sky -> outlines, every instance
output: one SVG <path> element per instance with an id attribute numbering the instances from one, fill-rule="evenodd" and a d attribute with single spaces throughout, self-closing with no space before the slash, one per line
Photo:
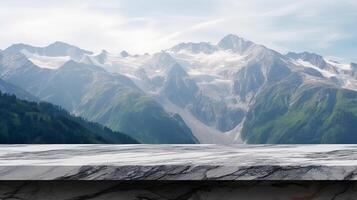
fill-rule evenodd
<path id="1" fill-rule="evenodd" d="M 115 53 L 125 50 L 133 54 L 151 53 L 166 49 L 181 42 L 206 42 L 216 43 L 227 34 L 234 34 L 257 43 L 284 53 L 291 51 L 299 52 L 304 51 L 314 52 L 341 62 L 357 62 L 357 0 L 209 0 L 71 0 L 0 0 L 0 49 L 4 49 L 14 43 L 25 43 L 37 46 L 45 46 L 56 41 L 61 41 L 73 44 L 86 49 L 98 52 L 103 49 Z"/>

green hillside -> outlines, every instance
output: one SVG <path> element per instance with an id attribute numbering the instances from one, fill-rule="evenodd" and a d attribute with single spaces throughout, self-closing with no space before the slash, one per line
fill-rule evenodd
<path id="1" fill-rule="evenodd" d="M 0 91 L 0 144 L 7 144 L 74 144 L 107 143 L 118 144 L 137 143 L 137 141 L 122 133 L 114 132 L 107 128 L 95 123 L 88 122 L 80 118 L 72 116 L 66 111 L 57 106 L 47 103 L 39 103 L 26 101 L 17 99 L 15 95 L 2 94 Z"/>

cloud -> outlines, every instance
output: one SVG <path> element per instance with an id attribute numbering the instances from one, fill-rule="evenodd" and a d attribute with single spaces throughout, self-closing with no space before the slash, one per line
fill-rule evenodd
<path id="1" fill-rule="evenodd" d="M 35 0 L 1 0 L 0 8 L 0 47 L 5 48 L 13 43 L 23 42 L 43 46 L 58 40 L 68 42 L 92 50 L 98 51 L 102 49 L 118 52 L 125 49 L 134 53 L 155 52 L 185 41 L 207 41 L 215 43 L 226 34 L 233 33 L 281 51 L 291 50 L 296 51 L 308 50 L 327 55 L 333 55 L 357 62 L 356 54 L 357 48 L 351 45 L 357 43 L 357 27 L 355 29 L 357 8 L 356 1 L 352 0 L 329 1 L 321 0 L 252 0 L 248 1 L 240 0 L 194 0 L 190 1 L 174 0 L 155 0 L 151 1 L 143 0 L 111 0 L 101 1 L 93 0 L 75 1 L 65 0 L 61 1 L 49 0 L 45 1 Z"/>

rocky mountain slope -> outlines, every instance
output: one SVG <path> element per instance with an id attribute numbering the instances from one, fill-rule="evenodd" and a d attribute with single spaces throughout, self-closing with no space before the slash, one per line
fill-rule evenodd
<path id="1" fill-rule="evenodd" d="M 21 88 L 7 82 L 1 79 L 0 80 L 0 92 L 12 95 L 14 95 L 20 99 L 35 102 L 39 100 L 34 96 L 29 93 Z"/>

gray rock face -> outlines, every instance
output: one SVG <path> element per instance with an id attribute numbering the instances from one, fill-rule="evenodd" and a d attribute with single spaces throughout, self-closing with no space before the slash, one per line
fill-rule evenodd
<path id="1" fill-rule="evenodd" d="M 171 66 L 168 72 L 167 71 L 166 79 L 163 86 L 162 93 L 174 103 L 180 106 L 183 106 L 193 101 L 194 101 L 196 95 L 198 91 L 198 88 L 195 82 L 193 81 L 179 64 L 174 64 L 176 65 Z"/>
<path id="2" fill-rule="evenodd" d="M 353 77 L 356 78 L 357 78 L 357 64 L 355 63 L 351 63 L 352 73 Z"/>
<path id="3" fill-rule="evenodd" d="M 353 70 L 357 70 L 357 64 L 355 63 L 351 63 L 351 66 Z"/>
<path id="4" fill-rule="evenodd" d="M 276 83 L 289 75 L 291 71 L 288 65 L 281 60 L 283 56 L 271 50 L 263 48 L 259 51 L 254 53 L 254 56 L 250 55 L 250 59 L 248 65 L 240 70 L 235 76 L 233 89 L 234 93 L 238 95 L 244 101 L 250 101 L 258 91 L 263 85 Z"/>
<path id="5" fill-rule="evenodd" d="M 219 101 L 215 101 L 207 97 L 202 94 L 196 96 L 195 101 L 188 107 L 193 115 L 205 123 L 211 126 L 216 127 L 221 131 L 227 131 L 231 130 L 239 124 L 243 119 L 245 115 L 245 111 L 239 108 L 234 108 L 228 107 L 226 103 Z"/>
<path id="6" fill-rule="evenodd" d="M 234 83 L 233 89 L 235 94 L 239 95 L 242 100 L 245 101 L 249 101 L 252 97 L 260 88 L 264 83 L 265 82 L 265 78 L 263 74 L 259 65 L 251 65 L 253 66 L 246 67 L 240 70 L 237 74 Z"/>

